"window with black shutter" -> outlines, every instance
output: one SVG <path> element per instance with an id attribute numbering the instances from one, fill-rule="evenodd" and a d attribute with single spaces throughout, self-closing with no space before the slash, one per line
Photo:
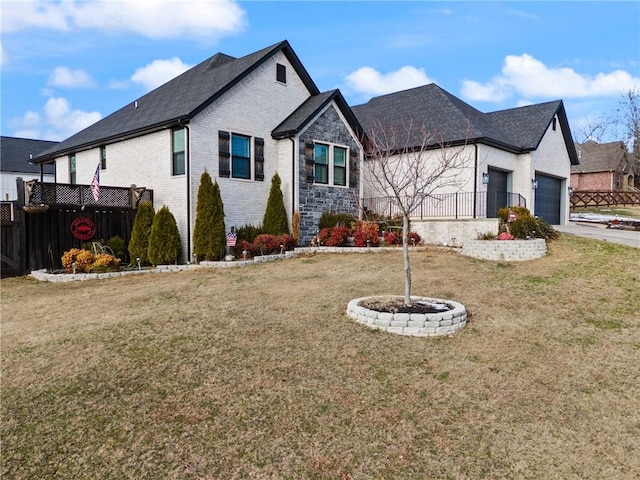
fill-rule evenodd
<path id="1" fill-rule="evenodd" d="M 219 131 L 219 177 L 230 177 L 230 136 L 229 132 L 223 131 Z"/>

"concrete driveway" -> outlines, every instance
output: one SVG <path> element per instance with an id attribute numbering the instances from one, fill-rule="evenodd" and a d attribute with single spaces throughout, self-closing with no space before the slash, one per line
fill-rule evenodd
<path id="1" fill-rule="evenodd" d="M 634 247 L 640 248 L 640 232 L 628 230 L 609 229 L 604 225 L 583 224 L 570 222 L 569 225 L 554 225 L 553 228 L 562 233 L 574 235 L 616 243 Z"/>

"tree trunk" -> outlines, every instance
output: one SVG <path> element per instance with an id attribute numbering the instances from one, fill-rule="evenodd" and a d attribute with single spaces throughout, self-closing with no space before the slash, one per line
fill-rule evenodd
<path id="1" fill-rule="evenodd" d="M 404 271 L 405 282 L 404 295 L 404 303 L 407 305 L 411 303 L 411 272 L 409 256 L 409 217 L 405 214 L 403 217 L 403 222 L 402 239 L 403 249 Z"/>

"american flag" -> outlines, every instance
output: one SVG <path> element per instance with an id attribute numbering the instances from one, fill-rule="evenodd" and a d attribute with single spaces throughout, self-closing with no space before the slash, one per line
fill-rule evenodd
<path id="1" fill-rule="evenodd" d="M 236 246 L 237 238 L 237 234 L 233 232 L 229 232 L 227 235 L 227 241 L 226 243 L 228 247 L 234 247 Z"/>
<path id="2" fill-rule="evenodd" d="M 90 186 L 93 196 L 96 202 L 98 201 L 100 194 L 100 164 L 98 164 Z"/>

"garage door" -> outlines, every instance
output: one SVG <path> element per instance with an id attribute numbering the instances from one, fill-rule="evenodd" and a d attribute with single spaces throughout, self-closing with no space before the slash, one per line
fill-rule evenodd
<path id="1" fill-rule="evenodd" d="M 544 218 L 545 221 L 551 225 L 560 225 L 561 187 L 563 182 L 559 179 L 536 173 L 535 178 L 537 182 L 537 188 L 535 191 L 535 198 L 534 215 Z"/>

